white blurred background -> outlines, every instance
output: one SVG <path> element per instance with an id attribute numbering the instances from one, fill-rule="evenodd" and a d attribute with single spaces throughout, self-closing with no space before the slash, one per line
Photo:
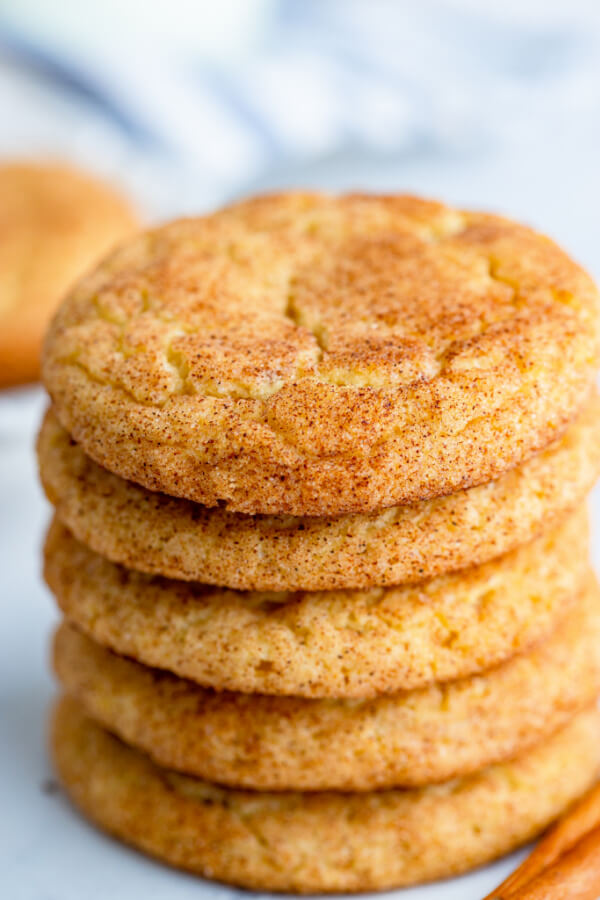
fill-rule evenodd
<path id="1" fill-rule="evenodd" d="M 594 266 L 594 216 L 600 196 L 597 162 L 600 145 L 600 5 L 594 0 L 263 0 L 59 0 L 0 0 L 0 154 L 64 155 L 126 183 L 152 218 L 208 208 L 236 194 L 290 183 L 420 190 L 456 202 L 504 210 L 543 226 Z"/>
<path id="2" fill-rule="evenodd" d="M 551 234 L 600 278 L 597 222 L 600 208 L 600 4 L 594 0 L 419 0 L 0 0 L 0 156 L 68 158 L 117 182 L 134 197 L 147 221 L 206 210 L 239 194 L 289 185 L 418 192 L 461 205 L 497 210 L 529 222 Z M 12 900 L 74 900 L 112 897 L 179 898 L 235 893 L 164 870 L 96 834 L 76 818 L 56 792 L 44 753 L 43 723 L 52 685 L 47 671 L 46 644 L 55 613 L 39 578 L 39 546 L 47 511 L 37 485 L 31 444 L 44 399 L 39 387 L 7 392 L 0 399 L 0 587 L 2 594 L 0 673 L 0 793 L 4 800 L 0 828 L 0 882 Z M 447 885 L 401 893 L 403 898 L 477 898 L 501 879 L 514 859 Z"/>

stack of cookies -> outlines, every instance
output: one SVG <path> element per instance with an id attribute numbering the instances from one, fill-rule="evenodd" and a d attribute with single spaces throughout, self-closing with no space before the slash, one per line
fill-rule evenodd
<path id="1" fill-rule="evenodd" d="M 174 865 L 245 887 L 305 892 L 371 890 L 441 878 L 488 861 L 537 835 L 594 782 L 600 762 L 600 595 L 588 562 L 584 499 L 600 469 L 600 405 L 593 388 L 599 348 L 598 293 L 587 275 L 547 238 L 499 217 L 462 212 L 416 198 L 285 194 L 249 200 L 205 218 L 175 222 L 133 239 L 77 285 L 58 312 L 47 337 L 43 375 L 53 403 L 38 438 L 42 482 L 57 512 L 46 543 L 46 578 L 65 617 L 54 643 L 54 666 L 64 693 L 53 718 L 52 747 L 58 775 L 76 805 L 108 832 Z"/>

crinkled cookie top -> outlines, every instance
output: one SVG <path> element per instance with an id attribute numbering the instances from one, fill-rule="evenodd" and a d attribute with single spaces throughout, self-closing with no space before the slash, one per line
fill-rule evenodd
<path id="1" fill-rule="evenodd" d="M 62 423 L 93 458 L 116 473 L 156 490 L 239 511 L 315 515 L 364 510 L 440 495 L 493 478 L 554 439 L 577 410 L 598 360 L 598 294 L 590 278 L 548 239 L 524 227 L 491 215 L 466 213 L 413 197 L 342 196 L 293 193 L 254 198 L 204 218 L 177 221 L 133 239 L 76 286 L 56 317 L 46 343 L 44 377 Z"/>

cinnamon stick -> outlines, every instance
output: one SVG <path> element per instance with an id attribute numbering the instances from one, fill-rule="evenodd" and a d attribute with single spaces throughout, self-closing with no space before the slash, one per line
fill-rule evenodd
<path id="1" fill-rule="evenodd" d="M 596 900 L 600 895 L 600 783 L 574 805 L 571 809 L 547 834 L 539 843 L 527 859 L 499 886 L 483 900 L 521 900 L 526 897 L 547 900 L 585 898 Z M 531 894 L 523 892 L 534 890 L 533 882 L 545 885 L 544 889 L 548 891 L 553 878 L 571 878 L 576 889 L 577 866 L 581 866 L 581 885 L 587 880 L 594 885 L 592 894 L 571 893 L 571 886 L 561 885 L 562 893 Z M 551 876 L 550 870 L 556 873 Z"/>
<path id="2" fill-rule="evenodd" d="M 509 900 L 597 900 L 600 896 L 600 827 L 587 834 L 570 850 L 563 855 L 551 866 L 544 870 L 526 885 L 509 895 Z"/>

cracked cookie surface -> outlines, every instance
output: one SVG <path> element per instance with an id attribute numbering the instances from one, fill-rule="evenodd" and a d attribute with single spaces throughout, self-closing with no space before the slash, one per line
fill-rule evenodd
<path id="1" fill-rule="evenodd" d="M 81 703 L 87 714 L 126 742 L 145 752 L 159 765 L 222 784 L 258 790 L 333 790 L 356 791 L 435 783 L 466 775 L 492 763 L 515 757 L 564 726 L 574 714 L 591 704 L 600 691 L 600 593 L 594 580 L 583 591 L 582 600 L 555 632 L 538 646 L 481 675 L 416 691 L 361 701 L 317 700 L 211 691 L 167 673 L 114 654 L 64 622 L 54 637 L 54 669 L 64 691 Z"/>
<path id="2" fill-rule="evenodd" d="M 596 394 L 561 439 L 494 482 L 416 505 L 326 519 L 243 515 L 152 492 L 109 472 L 92 461 L 70 437 L 51 410 L 46 415 L 38 441 L 39 470 L 47 494 L 62 522 L 86 545 L 115 562 L 140 571 L 245 590 L 323 590 L 366 587 L 414 582 L 488 561 L 536 537 L 541 531 L 552 527 L 581 502 L 600 472 L 600 401 Z"/>
<path id="3" fill-rule="evenodd" d="M 371 510 L 447 494 L 495 478 L 556 438 L 578 411 L 591 384 L 598 357 L 598 293 L 588 276 L 548 239 L 498 216 L 461 212 L 417 198 L 283 194 L 249 200 L 202 219 L 178 221 L 146 234 L 124 247 L 75 287 L 57 314 L 45 343 L 44 378 L 61 422 L 90 456 L 113 472 L 153 490 L 250 514 L 328 515 Z"/>
<path id="4" fill-rule="evenodd" d="M 510 762 L 489 767 L 470 777 L 427 788 L 354 794 L 332 793 L 260 793 L 228 789 L 155 766 L 148 757 L 126 746 L 85 716 L 75 701 L 63 700 L 55 708 L 51 733 L 52 753 L 59 778 L 73 801 L 92 821 L 122 840 L 170 864 L 210 878 L 250 888 L 311 893 L 383 889 L 436 879 L 465 871 L 494 858 L 533 838 L 589 788 L 597 776 L 599 760 L 600 715 L 595 709 L 582 713 L 546 742 Z"/>
<path id="5" fill-rule="evenodd" d="M 80 543 L 56 520 L 51 527 L 45 549 L 45 577 L 67 619 L 98 642 L 148 665 L 163 668 L 207 686 L 244 692 L 318 697 L 357 698 L 408 690 L 481 672 L 509 658 L 550 634 L 576 603 L 590 570 L 584 549 L 587 544 L 587 519 L 582 509 L 551 532 L 501 558 L 475 568 L 411 586 L 350 591 L 312 592 L 240 592 L 145 575 L 114 565 Z"/>

